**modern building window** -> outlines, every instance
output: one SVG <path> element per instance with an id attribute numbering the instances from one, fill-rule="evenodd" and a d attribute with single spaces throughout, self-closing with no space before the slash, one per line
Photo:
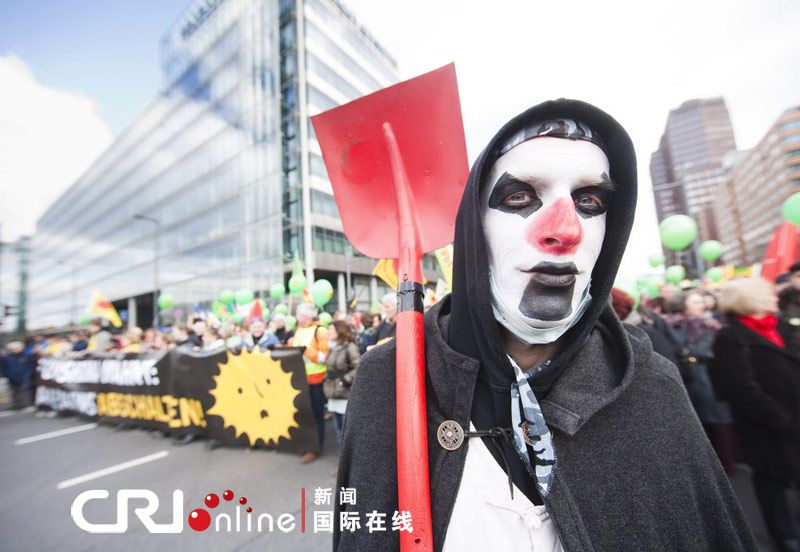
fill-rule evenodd
<path id="1" fill-rule="evenodd" d="M 313 247 L 315 251 L 335 254 L 344 255 L 347 247 L 349 243 L 343 233 L 328 229 L 318 227 L 314 227 L 313 236 Z"/>
<path id="2" fill-rule="evenodd" d="M 329 179 L 325 165 L 322 157 L 314 153 L 309 153 L 310 169 L 311 174 L 327 180 Z"/>
<path id="3" fill-rule="evenodd" d="M 319 45 L 324 48 L 327 54 L 333 57 L 355 76 L 372 89 L 375 90 L 382 88 L 382 85 L 364 70 L 363 66 L 354 60 L 345 52 L 332 40 L 308 20 L 306 20 L 306 29 L 307 37 L 314 41 L 318 41 Z"/>
<path id="4" fill-rule="evenodd" d="M 312 212 L 331 217 L 339 218 L 339 212 L 334 198 L 332 195 L 316 190 L 311 190 L 311 208 Z"/>
<path id="5" fill-rule="evenodd" d="M 330 98 L 313 86 L 309 85 L 308 88 L 308 103 L 324 111 L 331 109 L 339 105 L 336 101 Z"/>
<path id="6" fill-rule="evenodd" d="M 344 95 L 351 100 L 361 97 L 363 94 L 349 82 L 339 74 L 309 52 L 307 52 L 307 66 L 309 71 L 317 75 Z"/>
<path id="7" fill-rule="evenodd" d="M 792 135 L 785 137 L 784 136 L 783 143 L 785 144 L 789 144 L 796 143 L 800 142 L 800 133 Z"/>
<path id="8" fill-rule="evenodd" d="M 396 76 L 388 69 L 386 60 L 384 59 L 371 48 L 359 37 L 342 17 L 340 13 L 335 13 L 327 4 L 324 0 L 306 0 L 306 4 L 325 21 L 326 25 L 336 32 L 338 36 L 342 38 L 368 62 L 385 77 L 392 82 L 396 81 Z M 385 54 L 387 59 L 392 59 Z"/>
<path id="9" fill-rule="evenodd" d="M 784 123 L 780 125 L 781 130 L 788 131 L 786 130 L 791 130 L 800 128 L 800 119 L 796 119 L 796 120 L 789 121 Z"/>

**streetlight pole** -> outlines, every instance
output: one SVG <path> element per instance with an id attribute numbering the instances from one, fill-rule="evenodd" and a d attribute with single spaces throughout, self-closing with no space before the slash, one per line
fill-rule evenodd
<path id="1" fill-rule="evenodd" d="M 348 242 L 345 247 L 345 254 L 346 276 L 346 291 L 345 293 L 346 301 L 351 301 L 352 283 L 352 277 L 351 273 L 350 264 L 352 253 L 352 245 Z"/>
<path id="2" fill-rule="evenodd" d="M 154 252 L 154 281 L 153 304 L 153 328 L 157 327 L 158 317 L 159 278 L 159 266 L 158 262 L 159 254 L 159 241 L 161 226 L 159 219 L 140 214 L 135 214 L 133 219 L 145 221 L 154 224 Z"/>

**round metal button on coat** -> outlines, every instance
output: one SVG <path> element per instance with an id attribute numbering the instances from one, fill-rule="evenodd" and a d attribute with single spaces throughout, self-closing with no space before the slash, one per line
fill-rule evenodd
<path id="1" fill-rule="evenodd" d="M 439 425 L 437 432 L 437 437 L 440 445 L 447 450 L 456 450 L 462 445 L 465 436 L 463 428 L 454 420 L 446 420 Z"/>

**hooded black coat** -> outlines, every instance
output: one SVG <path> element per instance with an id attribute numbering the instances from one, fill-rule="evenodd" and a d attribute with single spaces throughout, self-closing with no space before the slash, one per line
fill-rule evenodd
<path id="1" fill-rule="evenodd" d="M 727 479 L 693 411 L 676 368 L 652 350 L 649 339 L 638 329 L 620 324 L 607 300 L 631 227 L 636 203 L 636 164 L 631 142 L 623 128 L 607 114 L 583 102 L 560 100 L 533 107 L 503 126 L 472 167 L 456 223 L 453 293 L 425 315 L 426 379 L 430 480 L 435 551 L 442 549 L 465 463 L 468 442 L 452 452 L 439 446 L 435 432 L 443 420 L 454 420 L 466 429 L 471 421 L 479 428 L 511 425 L 509 387 L 514 378 L 491 309 L 486 248 L 481 220 L 480 187 L 507 137 L 535 121 L 560 116 L 580 120 L 602 136 L 616 189 L 607 213 L 605 241 L 591 278 L 592 303 L 580 321 L 559 340 L 560 348 L 544 381 L 536 380 L 535 391 L 552 434 L 559 461 L 550 495 L 544 501 L 566 551 L 673 550 L 757 550 Z M 358 505 L 337 507 L 348 511 L 388 513 L 388 518 L 397 507 L 395 412 L 395 341 L 365 354 L 349 400 L 336 488 L 356 487 Z M 334 529 L 334 550 L 383 551 L 399 550 L 397 532 L 341 531 Z M 533 500 L 540 499 L 514 451 L 489 449 L 501 465 L 509 462 L 514 483 Z"/>

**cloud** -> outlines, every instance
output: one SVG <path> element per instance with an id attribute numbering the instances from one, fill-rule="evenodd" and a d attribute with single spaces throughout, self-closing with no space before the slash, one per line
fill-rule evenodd
<path id="1" fill-rule="evenodd" d="M 0 56 L 0 221 L 3 241 L 13 240 L 21 235 L 34 233 L 36 221 L 61 193 L 76 180 L 111 142 L 113 136 L 109 126 L 98 113 L 96 103 L 86 96 L 49 87 L 39 82 L 25 62 L 13 55 Z"/>

